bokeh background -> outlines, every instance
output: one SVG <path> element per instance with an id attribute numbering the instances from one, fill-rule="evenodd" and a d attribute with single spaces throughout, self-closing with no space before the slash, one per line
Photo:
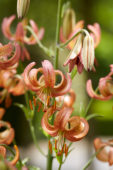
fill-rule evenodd
<path id="1" fill-rule="evenodd" d="M 109 70 L 109 65 L 113 63 L 113 0 L 71 0 L 72 6 L 75 10 L 76 14 L 76 20 L 78 21 L 82 19 L 85 20 L 85 28 L 88 24 L 92 24 L 97 21 L 100 24 L 102 33 L 101 42 L 96 50 L 95 55 L 98 62 L 98 66 L 95 73 L 88 73 L 84 72 L 80 75 L 78 75 L 74 78 L 72 86 L 76 93 L 77 97 L 75 105 L 75 113 L 80 113 L 81 107 L 85 109 L 89 101 L 89 97 L 87 96 L 85 84 L 88 78 L 92 78 L 94 89 L 98 84 L 99 78 L 104 76 L 108 74 Z M 84 161 L 83 163 L 87 162 L 88 159 L 93 151 L 92 146 L 92 142 L 95 137 L 100 136 L 104 136 L 105 139 L 110 136 L 113 137 L 113 112 L 112 108 L 113 104 L 113 100 L 107 101 L 99 101 L 95 100 L 92 105 L 89 114 L 93 113 L 97 113 L 104 116 L 101 118 L 97 118 L 90 121 L 90 131 L 86 140 L 82 143 L 75 145 L 75 150 L 73 154 L 75 153 L 75 159 L 77 159 L 77 162 L 74 166 L 74 162 L 72 165 L 72 170 L 79 170 L 81 169 L 78 162 L 80 162 L 79 158 L 84 155 L 83 159 Z M 54 49 L 54 45 L 56 25 L 57 4 L 57 0 L 32 0 L 29 11 L 27 17 L 36 21 L 39 27 L 45 27 L 45 33 L 44 37 L 42 41 L 45 45 L 50 47 Z M 4 120 L 9 120 L 12 124 L 16 131 L 16 138 L 17 142 L 20 146 L 25 148 L 25 150 L 22 149 L 22 151 L 29 154 L 32 141 L 31 136 L 29 131 L 29 127 L 21 110 L 13 105 L 7 110 L 5 117 L 4 115 Z M 0 25 L 4 17 L 14 14 L 16 15 L 16 0 L 0 0 Z M 33 46 L 27 47 L 31 55 L 31 59 L 37 61 L 38 65 L 41 66 L 41 62 L 45 57 L 47 60 L 47 55 L 46 57 L 36 44 Z M 36 128 L 36 133 L 38 138 L 44 141 L 44 137 L 41 134 L 39 127 L 39 121 L 42 117 L 36 113 L 34 120 L 34 124 Z M 62 66 L 63 62 L 69 53 L 68 49 L 60 52 L 60 63 L 59 67 L 62 71 L 66 71 Z M 93 170 L 99 170 L 98 168 L 102 169 L 103 164 L 99 163 L 94 161 L 91 168 Z M 8 42 L 4 37 L 0 28 L 0 41 L 4 44 Z M 13 97 L 14 102 L 24 102 L 24 97 L 22 96 L 17 98 Z M 43 165 L 39 162 L 33 162 L 36 158 L 31 158 L 31 163 L 40 164 L 41 169 L 44 169 Z M 17 19 L 13 22 L 12 31 L 14 31 L 18 20 Z M 105 165 L 104 169 L 109 169 L 108 165 L 104 164 Z M 85 149 L 86 155 L 81 152 Z M 79 145 L 79 153 L 76 149 Z M 76 153 L 81 156 L 76 157 Z M 25 61 L 24 65 L 28 64 Z M 89 143 L 91 147 L 89 149 Z M 24 156 L 28 156 L 26 155 L 23 153 Z M 66 166 L 63 168 L 66 169 Z M 66 0 L 63 1 L 66 2 Z M 35 157 L 36 156 L 34 152 Z"/>

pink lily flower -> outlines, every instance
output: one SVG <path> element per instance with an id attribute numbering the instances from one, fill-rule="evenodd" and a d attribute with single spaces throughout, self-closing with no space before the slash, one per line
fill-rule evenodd
<path id="1" fill-rule="evenodd" d="M 1 70 L 0 73 L 0 78 L 1 76 L 0 83 L 0 87 L 3 88 L 0 92 L 0 103 L 2 103 L 5 99 L 5 107 L 9 107 L 11 105 L 12 101 L 10 95 L 11 94 L 15 96 L 23 95 L 25 93 L 26 89 L 24 82 L 23 77 L 22 75 L 18 75 L 16 74 L 16 70 L 12 69 L 14 70 Z"/>
<path id="2" fill-rule="evenodd" d="M 55 117 L 53 125 L 49 123 L 49 118 L 56 112 L 51 108 L 49 108 L 44 114 L 41 123 L 42 127 L 46 133 L 47 132 L 50 135 L 54 137 L 58 137 L 57 144 L 58 142 L 58 149 L 56 146 L 56 150 L 57 148 L 59 152 L 60 148 L 62 151 L 62 147 L 65 145 L 64 138 L 65 138 L 70 141 L 73 142 L 79 141 L 80 140 L 86 136 L 88 132 L 89 128 L 88 122 L 83 118 L 79 116 L 76 116 L 70 117 L 72 113 L 73 109 L 68 107 L 64 107 L 59 111 L 57 112 Z"/>
<path id="3" fill-rule="evenodd" d="M 112 98 L 113 94 L 113 84 L 112 80 L 113 70 L 113 65 L 110 65 L 111 69 L 110 73 L 105 77 L 101 78 L 100 78 L 99 82 L 98 89 L 100 93 L 101 94 L 98 94 L 94 91 L 92 87 L 92 83 L 91 80 L 88 80 L 86 85 L 86 89 L 88 93 L 88 95 L 92 98 L 98 99 L 101 100 L 108 100 Z"/>
<path id="4" fill-rule="evenodd" d="M 94 147 L 96 151 L 96 152 L 100 149 L 101 149 L 99 153 L 98 153 L 96 157 L 97 157 L 97 159 L 103 162 L 108 162 L 111 167 L 113 164 L 113 140 L 110 140 L 106 142 L 103 142 L 100 138 L 96 138 L 94 141 Z"/>
<path id="5" fill-rule="evenodd" d="M 92 24 L 94 25 L 89 25 L 87 26 L 90 31 L 91 31 L 90 35 L 92 36 L 94 40 L 94 44 L 95 48 L 99 45 L 101 38 L 101 32 L 100 25 L 97 23 Z"/>
<path id="6" fill-rule="evenodd" d="M 42 63 L 42 67 L 37 69 L 36 68 L 32 69 L 33 66 L 37 64 L 34 62 L 31 63 L 25 68 L 24 73 L 24 80 L 27 87 L 29 89 L 37 93 L 38 96 L 41 101 L 45 103 L 47 102 L 48 97 L 55 97 L 60 96 L 65 94 L 70 90 L 71 86 L 71 79 L 68 73 L 67 75 L 67 79 L 62 72 L 58 70 L 54 70 L 53 66 L 52 65 L 48 60 L 44 60 Z M 56 76 L 58 76 L 58 74 L 61 78 L 61 82 L 56 85 Z M 37 77 L 39 74 L 40 73 L 42 74 L 40 78 L 39 76 L 37 80 Z"/>
<path id="7" fill-rule="evenodd" d="M 19 45 L 17 44 L 15 44 L 14 48 L 15 46 L 15 51 L 14 55 L 10 58 L 8 58 L 12 55 L 13 51 L 13 46 L 10 42 L 9 44 L 2 46 L 4 45 L 0 44 L 0 69 L 5 69 L 3 70 L 11 69 L 17 67 L 18 62 L 19 60 L 20 54 Z"/>
<path id="8" fill-rule="evenodd" d="M 3 33 L 7 39 L 8 38 L 11 41 L 15 42 L 19 44 L 20 56 L 20 57 L 23 62 L 25 58 L 29 60 L 30 60 L 30 55 L 26 48 L 24 44 L 32 45 L 37 43 L 36 42 L 36 41 L 32 34 L 29 38 L 27 35 L 27 31 L 25 27 L 27 26 L 27 25 L 26 21 L 19 22 L 16 28 L 16 30 L 15 34 L 12 33 L 10 29 L 11 25 L 15 18 L 15 15 L 13 15 L 7 18 L 4 18 L 3 22 L 2 23 L 2 29 Z M 39 40 L 41 40 L 43 38 L 44 34 L 44 28 L 42 28 L 39 30 L 37 25 L 36 24 L 33 20 L 30 20 L 30 26 L 31 26 L 33 30 L 36 34 Z"/>

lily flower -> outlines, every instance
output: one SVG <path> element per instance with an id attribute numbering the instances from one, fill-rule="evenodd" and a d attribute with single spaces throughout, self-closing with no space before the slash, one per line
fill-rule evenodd
<path id="1" fill-rule="evenodd" d="M 75 142 L 80 140 L 86 136 L 88 132 L 89 128 L 88 122 L 83 118 L 79 116 L 76 116 L 70 117 L 72 113 L 73 109 L 68 107 L 64 107 L 59 111 L 57 112 L 55 117 L 53 125 L 51 123 L 50 125 L 49 118 L 54 114 L 54 110 L 51 108 L 48 109 L 47 112 L 44 113 L 41 123 L 42 127 L 46 133 L 47 132 L 50 135 L 54 137 L 58 137 L 58 150 L 63 148 L 64 142 L 64 138 L 72 142 Z"/>
<path id="2" fill-rule="evenodd" d="M 94 41 L 94 45 L 95 49 L 99 44 L 101 39 L 101 32 L 100 25 L 97 23 L 92 24 L 94 25 L 89 25 L 87 26 L 90 31 L 91 31 L 90 35 L 93 37 Z"/>
<path id="3" fill-rule="evenodd" d="M 3 88 L 0 92 L 0 103 L 4 102 L 2 101 L 5 100 L 5 107 L 7 107 L 7 108 L 11 105 L 12 101 L 10 95 L 11 94 L 15 96 L 23 95 L 25 93 L 26 89 L 24 82 L 23 77 L 22 75 L 18 75 L 16 74 L 16 70 L 15 69 L 11 70 L 1 70 L 0 73 L 0 78 L 1 76 L 0 83 L 0 87 Z"/>
<path id="4" fill-rule="evenodd" d="M 96 158 L 97 156 L 97 159 L 103 162 L 108 162 L 110 166 L 113 165 L 113 140 L 110 140 L 106 142 L 103 142 L 100 138 L 96 138 L 94 141 L 94 147 L 97 152 L 100 150 L 101 151 L 97 154 Z"/>
<path id="5" fill-rule="evenodd" d="M 76 64 L 79 73 L 81 73 L 83 71 L 83 67 L 86 71 L 93 70 L 94 68 L 94 41 L 92 37 L 91 37 L 87 31 L 88 35 L 86 35 L 85 38 L 83 34 L 79 34 L 75 43 L 75 45 L 72 51 L 71 51 L 64 64 L 64 66 L 69 65 L 69 72 L 71 72 L 75 66 Z"/>
<path id="6" fill-rule="evenodd" d="M 16 165 L 17 161 L 18 163 L 19 157 L 20 155 L 19 150 L 17 146 L 18 145 L 14 145 L 15 152 L 16 150 L 15 156 L 12 161 L 7 161 L 6 158 L 6 148 L 4 146 L 0 146 L 0 155 L 2 155 L 3 156 L 5 165 L 9 168 L 11 168 L 11 170 L 17 170 L 12 166 Z"/>
<path id="7" fill-rule="evenodd" d="M 32 67 L 36 65 L 36 63 L 34 62 L 31 63 L 25 68 L 24 73 L 24 80 L 26 85 L 28 89 L 33 91 L 36 92 L 36 93 L 41 101 L 45 103 L 47 102 L 48 97 L 55 97 L 60 96 L 65 94 L 70 90 L 72 81 L 68 73 L 66 78 L 62 72 L 58 70 L 54 70 L 53 66 L 52 65 L 48 60 L 44 60 L 42 63 L 42 67 L 37 69 Z M 60 76 L 61 80 L 61 82 L 57 84 L 56 80 L 56 76 Z M 40 76 L 39 78 L 39 74 L 43 74 Z M 38 80 L 37 78 L 38 75 Z"/>
<path id="8" fill-rule="evenodd" d="M 13 56 L 12 57 L 13 50 L 13 46 L 10 42 L 9 44 L 2 46 L 4 45 L 0 44 L 0 69 L 5 69 L 3 70 L 10 69 L 17 67 L 17 64 L 19 60 L 20 54 L 19 45 L 17 44 L 14 45 L 15 49 L 15 52 Z"/>
<path id="9" fill-rule="evenodd" d="M 8 38 L 10 41 L 18 43 L 19 47 L 20 55 L 21 60 L 24 61 L 25 58 L 29 60 L 30 60 L 30 55 L 26 48 L 24 44 L 32 45 L 37 43 L 36 42 L 36 41 L 32 34 L 29 38 L 27 35 L 27 29 L 26 31 L 27 22 L 23 21 L 18 23 L 17 25 L 15 34 L 12 33 L 10 29 L 11 25 L 15 18 L 15 15 L 13 15 L 7 18 L 4 18 L 3 22 L 2 23 L 2 29 L 3 33 L 7 39 Z M 31 26 L 33 30 L 36 34 L 39 40 L 41 40 L 43 38 L 44 32 L 44 28 L 38 29 L 38 26 L 36 24 L 33 20 L 30 20 L 30 26 Z"/>
<path id="10" fill-rule="evenodd" d="M 112 98 L 113 96 L 113 82 L 112 78 L 113 72 L 113 65 L 110 65 L 111 69 L 110 73 L 109 73 L 106 77 L 100 78 L 99 82 L 98 89 L 100 93 L 101 94 L 96 93 L 93 89 L 91 80 L 88 80 L 86 85 L 86 89 L 88 93 L 88 95 L 92 98 L 98 99 L 101 100 L 108 100 Z"/>
<path id="11" fill-rule="evenodd" d="M 14 138 L 15 134 L 14 130 L 11 126 L 9 122 L 7 122 L 0 120 L 0 128 L 3 128 L 1 127 L 5 128 L 5 130 L 1 132 L 0 133 L 0 144 L 4 144 L 9 145 L 11 144 Z"/>

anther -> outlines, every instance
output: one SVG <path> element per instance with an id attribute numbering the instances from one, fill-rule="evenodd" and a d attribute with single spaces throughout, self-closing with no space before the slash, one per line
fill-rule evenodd
<path id="1" fill-rule="evenodd" d="M 36 99 L 34 95 L 33 97 L 33 101 L 35 108 L 36 106 Z"/>
<path id="2" fill-rule="evenodd" d="M 50 139 L 48 143 L 50 152 L 52 155 L 52 145 L 50 141 Z"/>
<path id="3" fill-rule="evenodd" d="M 33 110 L 33 108 L 31 100 L 29 100 L 30 109 Z"/>
<path id="4" fill-rule="evenodd" d="M 46 103 L 48 107 L 50 103 L 50 96 L 47 96 L 47 100 Z"/>

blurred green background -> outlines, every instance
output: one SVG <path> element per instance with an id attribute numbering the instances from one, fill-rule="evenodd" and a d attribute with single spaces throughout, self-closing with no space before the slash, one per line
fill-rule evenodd
<path id="1" fill-rule="evenodd" d="M 109 70 L 109 66 L 113 61 L 113 0 L 75 0 L 71 0 L 72 6 L 75 10 L 77 18 L 77 22 L 82 19 L 85 20 L 85 26 L 88 24 L 94 24 L 92 23 L 97 22 L 100 24 L 102 32 L 101 42 L 96 50 L 95 55 L 98 61 L 98 66 L 95 73 L 89 73 L 89 74 L 85 72 L 81 75 L 77 75 L 73 82 L 73 87 L 77 95 L 77 100 L 75 106 L 77 112 L 79 112 L 81 106 L 86 107 L 89 99 L 86 92 L 85 87 L 86 79 L 91 78 L 93 82 L 94 88 L 97 86 L 99 78 L 108 74 Z M 45 33 L 44 37 L 42 41 L 46 46 L 54 47 L 56 25 L 57 1 L 58 0 L 31 0 L 31 5 L 27 17 L 36 21 L 39 27 L 45 27 Z M 94 101 L 89 113 L 97 113 L 105 117 L 97 119 L 90 121 L 91 126 L 90 131 L 92 136 L 103 135 L 113 135 L 113 130 L 112 132 L 113 124 L 113 109 L 112 111 L 113 101 L 111 100 L 106 102 L 100 101 Z M 19 144 L 23 144 L 30 143 L 31 139 L 28 126 L 23 114 L 17 107 L 13 106 L 8 109 L 4 119 L 9 120 L 16 129 L 16 138 Z M 16 14 L 16 0 L 0 0 L 0 23 L 2 23 L 3 18 L 7 16 L 7 17 L 13 14 Z M 28 47 L 30 52 L 32 60 L 36 60 L 39 65 L 41 65 L 41 61 L 45 58 L 47 58 L 38 47 L 39 46 L 36 45 Z M 66 50 L 61 52 L 61 56 L 60 67 L 63 70 L 62 65 L 69 51 Z M 4 44 L 8 42 L 4 37 L 0 29 L 0 41 Z M 17 98 L 13 97 L 13 102 L 19 102 L 24 101 L 24 97 L 22 96 Z M 34 122 L 37 129 L 39 124 L 35 121 L 41 116 L 37 113 Z M 16 19 L 13 24 L 12 30 L 14 30 L 18 20 Z M 39 136 L 40 132 L 37 130 L 37 131 L 37 135 Z"/>

